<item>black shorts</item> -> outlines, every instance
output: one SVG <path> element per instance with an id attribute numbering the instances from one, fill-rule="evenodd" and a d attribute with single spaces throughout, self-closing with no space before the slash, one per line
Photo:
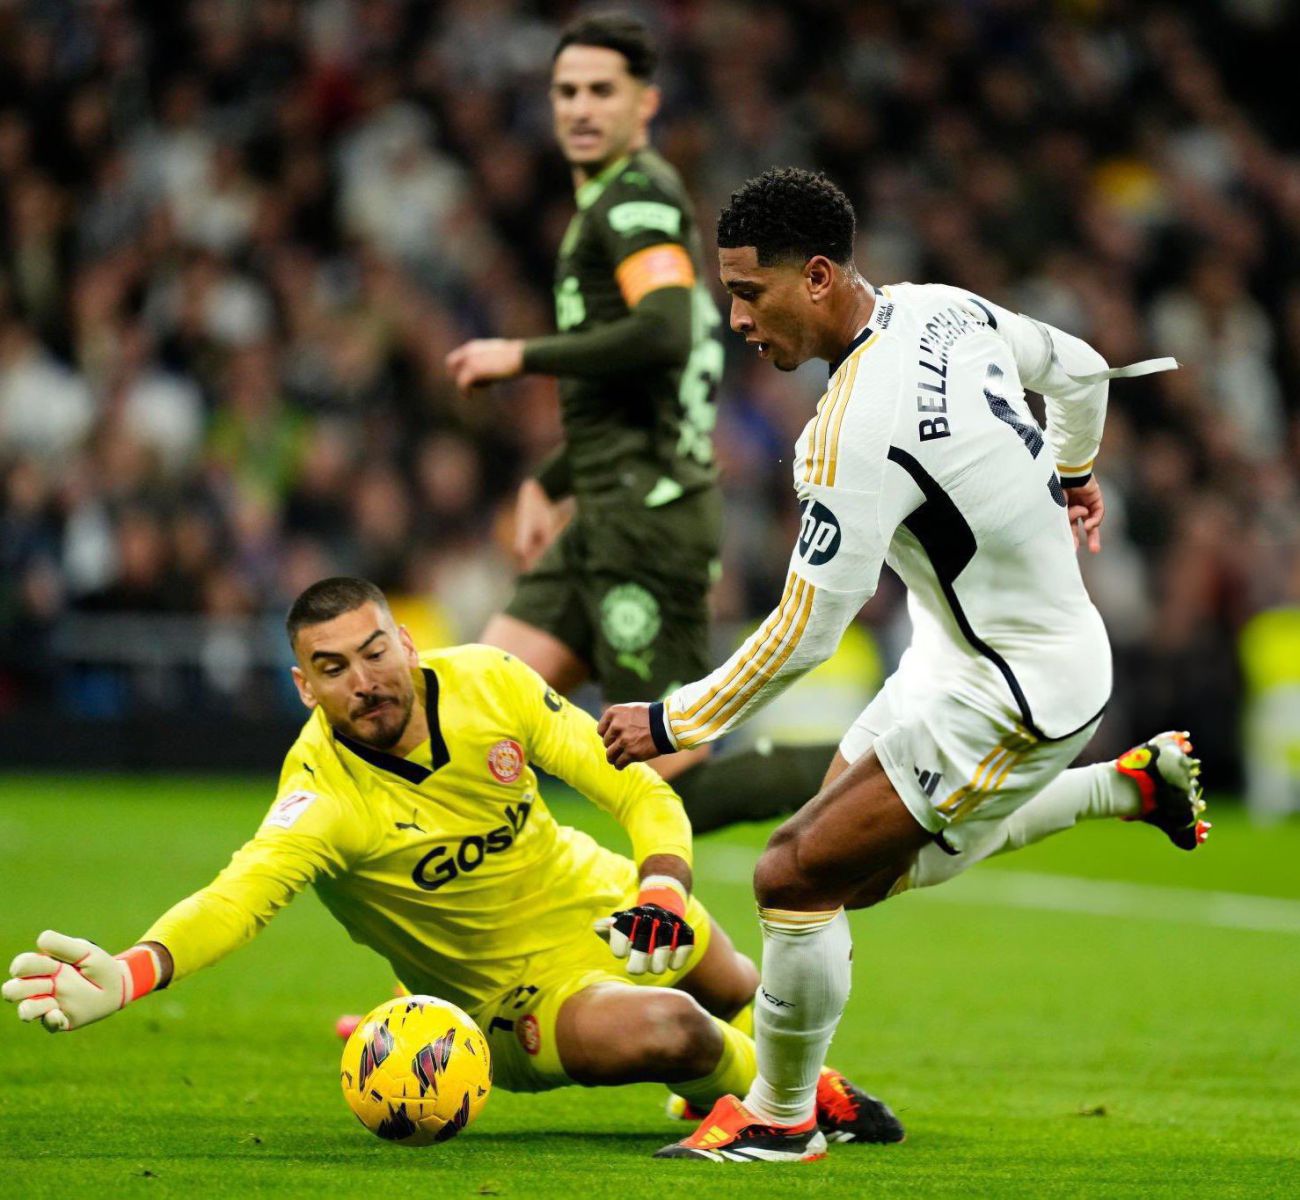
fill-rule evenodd
<path id="1" fill-rule="evenodd" d="M 717 565 L 721 530 L 721 499 L 716 489 L 706 489 L 659 508 L 632 507 L 627 504 L 580 502 L 577 514 L 533 570 L 521 576 L 505 613 L 556 637 L 585 661 L 608 701 L 656 700 L 682 684 L 703 677 L 710 668 L 707 597 Z"/>

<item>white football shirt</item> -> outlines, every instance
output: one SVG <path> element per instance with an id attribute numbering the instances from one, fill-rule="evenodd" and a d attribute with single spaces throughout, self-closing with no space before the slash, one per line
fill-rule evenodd
<path id="1" fill-rule="evenodd" d="M 914 632 L 907 665 L 946 680 L 949 694 L 999 719 L 1017 722 L 1033 737 L 1057 740 L 1089 724 L 1104 707 L 1111 690 L 1111 656 L 1105 628 L 1082 583 L 1061 484 L 1086 482 L 1100 442 L 1109 378 L 1173 367 L 1167 359 L 1110 371 L 1099 354 L 1078 339 L 954 287 L 904 284 L 878 290 L 870 321 L 831 369 L 827 391 L 797 443 L 794 472 L 802 522 L 781 602 L 763 625 L 718 670 L 651 706 L 651 729 L 662 752 L 712 741 L 834 651 L 846 625 L 876 590 L 882 563 L 888 562 L 906 584 Z M 1039 427 L 1024 398 L 1025 386 L 1044 393 L 1049 428 Z"/>

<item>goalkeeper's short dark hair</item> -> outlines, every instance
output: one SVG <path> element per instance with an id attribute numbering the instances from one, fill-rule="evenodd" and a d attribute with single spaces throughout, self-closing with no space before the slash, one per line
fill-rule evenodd
<path id="1" fill-rule="evenodd" d="M 353 577 L 337 576 L 317 581 L 304 590 L 293 602 L 286 619 L 286 628 L 291 646 L 295 644 L 297 633 L 304 627 L 324 623 L 373 601 L 385 612 L 390 611 L 387 599 L 380 588 L 368 580 Z"/>
<path id="2" fill-rule="evenodd" d="M 770 169 L 746 181 L 731 197 L 718 219 L 717 243 L 720 248 L 755 247 L 759 264 L 765 267 L 788 261 L 805 262 L 819 254 L 838 264 L 848 264 L 852 259 L 855 231 L 855 213 L 847 195 L 823 174 L 792 167 Z"/>
<path id="3" fill-rule="evenodd" d="M 649 81 L 653 76 L 658 63 L 658 51 L 645 24 L 631 14 L 620 12 L 601 12 L 578 17 L 564 28 L 553 55 L 553 61 L 569 45 L 595 46 L 616 51 L 625 58 L 629 74 L 642 81 Z"/>

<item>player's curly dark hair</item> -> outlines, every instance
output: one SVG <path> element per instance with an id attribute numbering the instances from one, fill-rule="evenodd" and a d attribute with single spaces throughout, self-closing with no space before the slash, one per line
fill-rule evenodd
<path id="1" fill-rule="evenodd" d="M 658 63 L 658 51 L 645 24 L 631 14 L 620 12 L 601 12 L 577 17 L 563 30 L 553 55 L 553 61 L 569 45 L 595 46 L 613 50 L 625 57 L 629 74 L 642 81 L 649 81 L 653 76 Z"/>
<path id="2" fill-rule="evenodd" d="M 295 644 L 297 633 L 304 627 L 326 622 L 371 602 L 376 603 L 383 611 L 389 611 L 388 601 L 380 588 L 368 580 L 352 577 L 337 576 L 320 580 L 307 587 L 293 602 L 286 619 L 286 628 L 291 646 Z"/>
<path id="3" fill-rule="evenodd" d="M 824 175 L 797 168 L 772 168 L 744 183 L 731 197 L 729 205 L 719 214 L 716 243 L 722 248 L 755 247 L 760 266 L 795 260 L 802 263 L 819 254 L 840 265 L 851 262 L 855 231 L 855 213 L 846 194 Z"/>

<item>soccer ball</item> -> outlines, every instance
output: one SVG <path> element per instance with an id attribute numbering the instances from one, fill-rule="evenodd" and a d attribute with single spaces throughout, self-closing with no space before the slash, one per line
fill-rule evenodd
<path id="1" fill-rule="evenodd" d="M 381 1138 L 411 1147 L 449 1140 L 470 1123 L 484 1106 L 491 1086 L 491 1063 L 487 1041 L 475 1022 L 457 1006 L 429 995 L 410 995 L 392 999 L 374 1009 L 355 1029 L 344 1048 L 341 1065 L 341 1084 L 347 1102 L 362 1124 Z"/>

